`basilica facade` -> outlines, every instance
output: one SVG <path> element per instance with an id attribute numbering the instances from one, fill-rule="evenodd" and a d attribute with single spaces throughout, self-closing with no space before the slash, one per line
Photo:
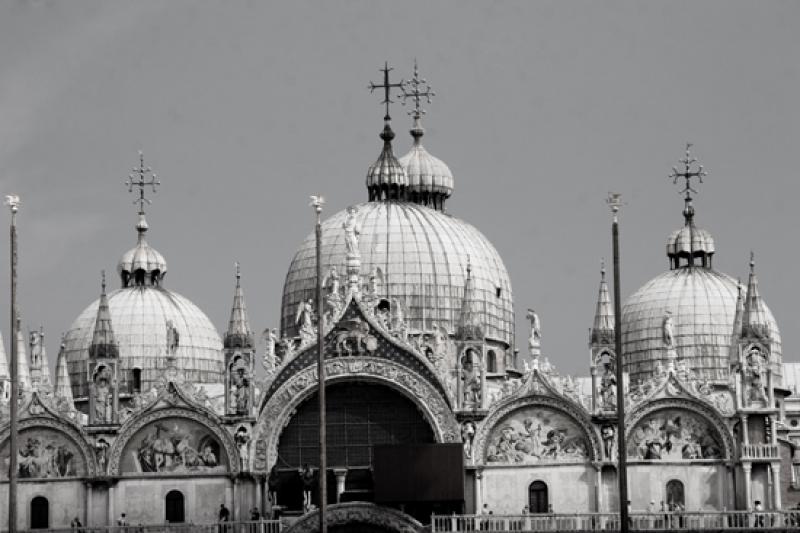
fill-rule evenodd
<path id="1" fill-rule="evenodd" d="M 389 521 L 415 523 L 436 511 L 503 514 L 608 512 L 617 510 L 617 448 L 626 449 L 632 510 L 645 510 L 651 502 L 679 505 L 687 511 L 749 509 L 757 499 L 767 508 L 781 509 L 800 502 L 794 450 L 800 439 L 800 401 L 794 388 L 796 368 L 783 362 L 780 329 L 760 293 L 753 259 L 746 286 L 713 268 L 714 239 L 694 222 L 695 207 L 688 182 L 694 163 L 688 152 L 678 176 L 687 178 L 682 225 L 667 238 L 667 269 L 629 296 L 615 318 L 603 269 L 596 298 L 586 297 L 587 315 L 596 308 L 588 342 L 587 377 L 562 376 L 557 370 L 558 354 L 542 353 L 539 315 L 527 310 L 531 326 L 517 351 L 511 281 L 499 253 L 479 230 L 449 212 L 455 179 L 448 166 L 423 147 L 419 84 L 406 88 L 416 103 L 409 153 L 396 159 L 387 108 L 380 155 L 367 171 L 367 199 L 322 221 L 323 314 L 318 314 L 315 234 L 309 235 L 291 260 L 284 284 L 280 328 L 267 329 L 259 343 L 248 316 L 241 277 L 237 267 L 230 320 L 222 335 L 197 305 L 168 288 L 166 259 L 147 242 L 150 231 L 141 202 L 134 247 L 120 256 L 115 280 L 100 280 L 100 297 L 80 313 L 63 339 L 54 374 L 49 371 L 41 330 L 13 338 L 19 356 L 18 527 L 66 527 L 75 516 L 85 525 L 112 525 L 123 512 L 128 523 L 214 522 L 223 503 L 237 520 L 248 520 L 251 510 L 300 517 L 317 503 L 316 484 L 328 483 L 330 502 L 374 502 L 374 447 L 381 445 L 457 444 L 463 452 L 464 501 L 371 505 L 369 513 L 348 515 L 354 520 L 377 514 Z M 0 502 L 8 497 L 9 429 L 9 369 L 5 352 L 0 355 Z M 328 407 L 328 472 L 319 473 L 317 341 L 322 327 Z M 616 383 L 615 320 L 621 320 L 624 383 Z M 617 395 L 624 394 L 626 440 L 617 442 Z M 142 191 L 152 180 L 142 160 L 129 185 Z"/>

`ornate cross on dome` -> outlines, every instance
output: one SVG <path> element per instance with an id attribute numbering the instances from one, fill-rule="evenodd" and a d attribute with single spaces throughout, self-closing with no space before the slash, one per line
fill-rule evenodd
<path id="1" fill-rule="evenodd" d="M 693 146 L 691 142 L 686 144 L 686 153 L 683 159 L 678 160 L 685 166 L 682 172 L 675 167 L 672 168 L 672 172 L 668 177 L 673 179 L 673 184 L 677 183 L 678 179 L 682 178 L 685 179 L 685 186 L 679 193 L 685 193 L 685 199 L 690 202 L 692 193 L 697 194 L 697 191 L 691 187 L 691 178 L 697 178 L 701 184 L 704 177 L 708 175 L 703 166 L 698 164 L 696 171 L 691 169 L 692 165 L 698 162 L 697 158 L 690 155 L 690 148 Z"/>
<path id="2" fill-rule="evenodd" d="M 376 89 L 384 89 L 384 99 L 380 104 L 385 104 L 386 112 L 384 120 L 388 122 L 391 118 L 389 112 L 389 104 L 394 102 L 390 99 L 391 90 L 394 88 L 399 88 L 402 92 L 404 83 L 402 79 L 399 83 L 390 83 L 389 76 L 389 72 L 393 70 L 393 68 L 388 67 L 388 62 L 385 62 L 384 68 L 379 70 L 384 73 L 384 79 L 382 84 L 377 84 L 371 81 L 369 87 L 372 93 Z"/>
<path id="3" fill-rule="evenodd" d="M 139 197 L 132 202 L 139 205 L 139 213 L 144 215 L 144 205 L 152 202 L 144 196 L 145 187 L 151 186 L 154 194 L 156 191 L 156 187 L 160 185 L 156 175 L 150 167 L 145 167 L 143 153 L 140 149 L 139 153 L 140 163 L 138 168 L 132 168 L 134 174 L 130 174 L 125 184 L 129 187 L 129 192 L 133 192 L 134 187 L 139 187 Z"/>
<path id="4" fill-rule="evenodd" d="M 421 100 L 424 98 L 429 105 L 431 103 L 431 99 L 435 94 L 426 80 L 419 77 L 417 63 L 415 58 L 414 67 L 414 73 L 413 78 L 403 83 L 402 91 L 403 105 L 405 105 L 407 97 L 414 99 L 414 108 L 408 112 L 413 118 L 418 119 L 427 112 L 421 107 Z"/>

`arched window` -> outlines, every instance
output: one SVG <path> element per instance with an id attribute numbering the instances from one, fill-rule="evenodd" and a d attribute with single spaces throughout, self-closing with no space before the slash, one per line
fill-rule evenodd
<path id="1" fill-rule="evenodd" d="M 184 495 L 179 491 L 173 490 L 167 493 L 165 501 L 165 518 L 168 523 L 183 523 L 185 520 L 184 505 Z"/>
<path id="2" fill-rule="evenodd" d="M 675 505 L 680 505 L 682 509 L 685 509 L 684 485 L 681 481 L 673 479 L 668 482 L 666 486 L 666 498 L 668 506 L 671 508 Z"/>
<path id="3" fill-rule="evenodd" d="M 547 486 L 543 481 L 537 480 L 530 484 L 529 489 L 529 513 L 548 513 L 548 490 Z"/>
<path id="4" fill-rule="evenodd" d="M 486 364 L 487 372 L 492 373 L 497 373 L 497 363 L 496 354 L 494 350 L 489 350 L 487 353 Z"/>
<path id="5" fill-rule="evenodd" d="M 49 504 L 48 499 L 42 496 L 37 496 L 32 499 L 30 505 L 30 529 L 45 529 L 49 528 Z"/>
<path id="6" fill-rule="evenodd" d="M 141 392 L 141 378 L 142 370 L 139 368 L 134 368 L 132 371 L 132 379 L 133 377 L 132 386 L 132 392 Z"/>

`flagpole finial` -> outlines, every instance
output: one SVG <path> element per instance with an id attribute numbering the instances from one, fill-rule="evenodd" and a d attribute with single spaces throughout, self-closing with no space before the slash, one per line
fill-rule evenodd
<path id="1" fill-rule="evenodd" d="M 18 212 L 21 202 L 19 196 L 14 194 L 10 194 L 5 196 L 5 202 L 4 200 L 5 205 L 9 207 L 12 214 L 16 214 Z"/>
<path id="2" fill-rule="evenodd" d="M 607 205 L 610 207 L 613 217 L 614 222 L 617 222 L 618 218 L 618 213 L 622 205 L 623 205 L 621 193 L 609 192 L 606 201 Z"/>

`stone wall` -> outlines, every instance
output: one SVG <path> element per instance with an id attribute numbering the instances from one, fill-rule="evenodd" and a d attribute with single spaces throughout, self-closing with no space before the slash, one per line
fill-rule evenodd
<path id="1" fill-rule="evenodd" d="M 659 509 L 662 499 L 667 503 L 666 486 L 669 481 L 678 480 L 684 484 L 685 511 L 702 511 L 721 510 L 725 507 L 732 507 L 725 503 L 728 496 L 725 491 L 726 469 L 722 464 L 685 464 L 675 463 L 669 464 L 657 463 L 655 464 L 631 464 L 628 468 L 628 489 L 632 512 L 648 511 L 649 502 L 654 501 Z"/>
<path id="2" fill-rule="evenodd" d="M 570 465 L 527 466 L 518 466 L 486 468 L 483 472 L 481 501 L 489 505 L 494 514 L 520 514 L 523 508 L 528 505 L 528 492 L 530 484 L 538 480 L 543 481 L 548 486 L 548 499 L 556 513 L 591 512 L 595 510 L 595 491 L 597 471 L 589 464 L 581 463 Z"/>
<path id="3" fill-rule="evenodd" d="M 224 503 L 233 513 L 232 481 L 225 477 L 203 478 L 187 477 L 171 479 L 148 478 L 144 479 L 128 479 L 119 481 L 113 491 L 113 504 L 115 520 L 124 511 L 130 524 L 156 524 L 165 522 L 165 504 L 167 492 L 177 490 L 184 494 L 185 522 L 206 523 L 217 521 L 220 504 Z"/>
<path id="4" fill-rule="evenodd" d="M 83 521 L 85 517 L 85 484 L 80 481 L 66 481 L 48 480 L 44 482 L 19 482 L 17 491 L 18 509 L 17 528 L 22 529 L 28 529 L 30 525 L 31 500 L 35 497 L 40 496 L 47 498 L 49 505 L 49 524 L 50 528 L 69 527 L 71 520 L 77 516 Z M 6 517 L 8 490 L 8 484 L 4 483 L 0 485 L 0 500 L 3 504 L 4 509 L 2 515 Z M 5 527 L 4 523 L 0 527 Z"/>

